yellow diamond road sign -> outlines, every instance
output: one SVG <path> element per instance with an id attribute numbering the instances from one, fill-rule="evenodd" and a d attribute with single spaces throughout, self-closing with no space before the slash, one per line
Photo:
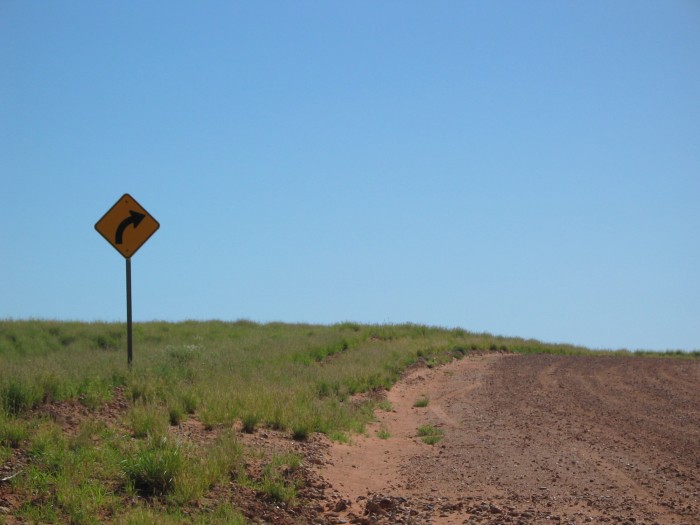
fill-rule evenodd
<path id="1" fill-rule="evenodd" d="M 128 194 L 124 194 L 112 207 L 95 225 L 95 229 L 121 254 L 128 259 L 157 231 L 160 225 L 153 217 Z"/>

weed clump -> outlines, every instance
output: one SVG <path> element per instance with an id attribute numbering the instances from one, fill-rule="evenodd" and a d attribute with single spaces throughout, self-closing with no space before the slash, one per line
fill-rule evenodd
<path id="1" fill-rule="evenodd" d="M 153 439 L 137 449 L 130 457 L 122 461 L 122 469 L 135 490 L 145 495 L 151 496 L 168 494 L 173 490 L 178 476 L 182 473 L 184 464 L 183 457 L 180 447 L 165 438 Z"/>
<path id="2" fill-rule="evenodd" d="M 257 488 L 261 492 L 270 498 L 275 501 L 283 502 L 290 505 L 295 501 L 299 484 L 294 478 L 295 474 L 301 465 L 301 459 L 297 454 L 290 453 L 278 456 L 274 456 L 270 462 L 264 467 L 261 481 Z"/>
<path id="3" fill-rule="evenodd" d="M 429 402 L 429 398 L 426 396 L 422 396 L 422 397 L 415 401 L 413 405 L 414 407 L 419 408 L 423 408 L 428 406 Z"/>
<path id="4" fill-rule="evenodd" d="M 433 445 L 442 440 L 444 436 L 444 432 L 442 429 L 431 424 L 427 424 L 419 427 L 417 431 L 418 435 L 425 444 Z"/>
<path id="5" fill-rule="evenodd" d="M 0 391 L 0 401 L 6 412 L 12 415 L 18 415 L 39 405 L 42 399 L 42 395 L 40 390 L 37 385 L 21 379 L 11 379 L 7 385 Z"/>
<path id="6" fill-rule="evenodd" d="M 391 403 L 388 399 L 383 399 L 378 402 L 377 407 L 382 410 L 386 412 L 390 412 L 393 410 L 393 406 Z"/>
<path id="7" fill-rule="evenodd" d="M 29 434 L 25 423 L 21 420 L 11 418 L 5 419 L 0 414 L 0 446 L 14 448 L 18 448 L 22 442 L 28 438 Z"/>
<path id="8" fill-rule="evenodd" d="M 180 399 L 182 406 L 183 410 L 188 414 L 194 414 L 198 407 L 200 402 L 199 399 L 195 393 L 191 391 L 186 391 L 180 394 Z"/>
<path id="9" fill-rule="evenodd" d="M 305 421 L 299 421 L 292 424 L 292 436 L 294 440 L 299 441 L 306 441 L 310 436 L 313 430 L 312 426 L 309 422 Z"/>
<path id="10" fill-rule="evenodd" d="M 171 426 L 176 426 L 180 425 L 182 421 L 184 416 L 184 412 L 181 406 L 177 404 L 175 404 L 169 407 L 169 422 Z"/>
<path id="11" fill-rule="evenodd" d="M 134 437 L 139 438 L 147 438 L 145 437 L 159 438 L 165 435 L 167 424 L 165 409 L 156 405 L 149 405 L 137 404 L 131 410 L 129 416 L 129 421 Z M 172 423 L 172 416 L 170 420 Z"/>
<path id="12" fill-rule="evenodd" d="M 382 426 L 377 433 L 377 437 L 381 439 L 385 440 L 391 437 L 391 435 L 389 431 L 386 426 L 382 425 Z"/>
<path id="13" fill-rule="evenodd" d="M 253 413 L 246 413 L 242 418 L 242 428 L 243 432 L 250 434 L 254 433 L 259 422 L 260 418 L 257 414 Z"/>

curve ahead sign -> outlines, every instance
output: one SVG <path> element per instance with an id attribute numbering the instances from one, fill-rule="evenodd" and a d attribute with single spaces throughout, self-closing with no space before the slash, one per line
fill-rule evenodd
<path id="1" fill-rule="evenodd" d="M 128 259 L 159 229 L 159 224 L 130 194 L 124 194 L 95 225 L 95 229 L 121 254 Z"/>

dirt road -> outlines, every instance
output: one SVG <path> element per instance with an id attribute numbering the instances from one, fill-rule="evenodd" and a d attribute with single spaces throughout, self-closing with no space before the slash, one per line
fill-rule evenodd
<path id="1" fill-rule="evenodd" d="M 424 523 L 447 524 L 545 523 L 700 524 L 700 361 L 626 357 L 524 356 L 492 354 L 469 357 L 438 369 L 417 368 L 387 394 L 394 410 L 381 413 L 366 437 L 356 438 L 351 445 L 333 444 L 318 472 L 333 487 L 327 490 L 332 500 L 326 519 L 331 523 Z M 426 445 L 417 436 L 418 426 L 431 423 L 444 431 L 444 439 L 435 445 Z M 427 407 L 414 407 L 415 401 L 424 396 L 429 399 Z"/>

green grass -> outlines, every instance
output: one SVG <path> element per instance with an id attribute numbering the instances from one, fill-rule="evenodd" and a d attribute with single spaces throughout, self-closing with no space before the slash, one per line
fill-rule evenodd
<path id="1" fill-rule="evenodd" d="M 390 412 L 393 410 L 393 406 L 390 401 L 387 400 L 387 399 L 383 399 L 378 402 L 377 407 L 379 409 L 386 412 Z"/>
<path id="2" fill-rule="evenodd" d="M 276 503 L 281 502 L 291 506 L 296 503 L 297 494 L 301 484 L 296 475 L 301 465 L 301 457 L 293 453 L 286 453 L 279 455 L 273 455 L 264 465 L 262 469 L 262 473 L 259 480 L 253 480 L 246 476 L 243 477 L 242 483 L 252 488 L 261 495 L 271 501 Z"/>
<path id="3" fill-rule="evenodd" d="M 306 441 L 309 437 L 313 430 L 312 422 L 306 421 L 297 421 L 292 424 L 292 436 L 294 440 L 299 441 Z"/>
<path id="4" fill-rule="evenodd" d="M 419 427 L 417 431 L 417 434 L 425 444 L 433 445 L 442 440 L 444 436 L 444 432 L 442 429 L 431 424 L 427 424 Z"/>
<path id="5" fill-rule="evenodd" d="M 17 448 L 28 438 L 29 434 L 25 420 L 5 416 L 0 412 L 0 446 L 4 447 Z"/>
<path id="6" fill-rule="evenodd" d="M 32 461 L 28 468 L 12 480 L 12 489 L 19 495 L 39 494 L 37 499 L 28 498 L 27 503 L 20 508 L 17 515 L 30 522 L 61 522 L 77 524 L 99 523 L 99 514 L 115 512 L 120 501 L 115 492 L 115 481 L 120 478 L 119 462 L 121 458 L 116 446 L 118 439 L 99 421 L 87 419 L 76 429 L 76 434 L 67 436 L 59 426 L 48 420 L 30 421 L 31 430 L 26 451 Z"/>
<path id="7" fill-rule="evenodd" d="M 155 404 L 148 404 L 137 402 L 131 408 L 127 416 L 127 424 L 132 429 L 134 437 L 139 438 L 154 437 L 158 439 L 165 435 L 168 424 L 172 422 L 172 414 L 169 414 L 165 407 Z"/>
<path id="8" fill-rule="evenodd" d="M 182 447 L 185 462 L 183 467 L 176 478 L 170 498 L 171 502 L 180 506 L 197 502 L 215 486 L 219 484 L 225 484 L 234 473 L 242 469 L 244 452 L 243 447 L 239 444 L 237 436 L 231 431 L 227 430 L 219 435 L 213 444 L 203 449 L 197 449 L 189 445 Z"/>
<path id="9" fill-rule="evenodd" d="M 257 414 L 253 413 L 247 413 L 241 418 L 242 424 L 242 430 L 246 433 L 250 434 L 254 433 L 259 423 L 260 418 Z"/>
<path id="10" fill-rule="evenodd" d="M 134 450 L 121 464 L 128 481 L 133 489 L 145 496 L 162 495 L 171 493 L 179 480 L 185 465 L 184 454 L 180 446 L 164 437 L 150 439 L 148 443 L 143 444 Z"/>
<path id="11" fill-rule="evenodd" d="M 415 401 L 413 405 L 414 407 L 419 408 L 423 408 L 428 406 L 429 402 L 429 398 L 426 396 L 422 396 L 422 397 Z"/>
<path id="12" fill-rule="evenodd" d="M 389 431 L 386 427 L 386 426 L 382 425 L 380 429 L 378 430 L 376 434 L 378 438 L 383 439 L 388 439 L 392 436 L 391 435 Z"/>
<path id="13" fill-rule="evenodd" d="M 135 323 L 133 370 L 126 368 L 126 332 L 124 324 L 33 321 L 0 321 L 0 460 L 9 461 L 17 453 L 30 462 L 11 483 L 11 490 L 29 503 L 13 513 L 28 522 L 69 523 L 243 523 L 241 515 L 229 506 L 201 505 L 217 486 L 226 486 L 241 476 L 246 454 L 231 429 L 240 422 L 245 433 L 268 427 L 286 432 L 290 439 L 307 440 L 318 431 L 337 441 L 348 441 L 353 434 L 363 433 L 377 409 L 392 411 L 391 405 L 372 396 L 353 398 L 354 394 L 390 388 L 409 366 L 420 361 L 433 367 L 473 352 L 503 351 L 529 353 L 601 355 L 584 348 L 417 325 L 366 325 L 343 323 L 330 326 L 298 324 L 231 322 Z M 291 502 L 299 498 L 293 458 L 271 459 L 260 478 L 250 482 L 271 501 Z M 66 432 L 49 417 L 48 405 L 66 402 L 82 404 L 80 423 Z M 198 443 L 178 441 L 177 430 L 192 417 L 200 421 L 212 432 L 211 439 Z M 700 352 L 655 354 L 618 351 L 604 354 L 698 358 Z M 127 405 L 108 421 L 100 412 L 114 401 Z M 439 433 L 420 437 L 439 440 Z"/>

